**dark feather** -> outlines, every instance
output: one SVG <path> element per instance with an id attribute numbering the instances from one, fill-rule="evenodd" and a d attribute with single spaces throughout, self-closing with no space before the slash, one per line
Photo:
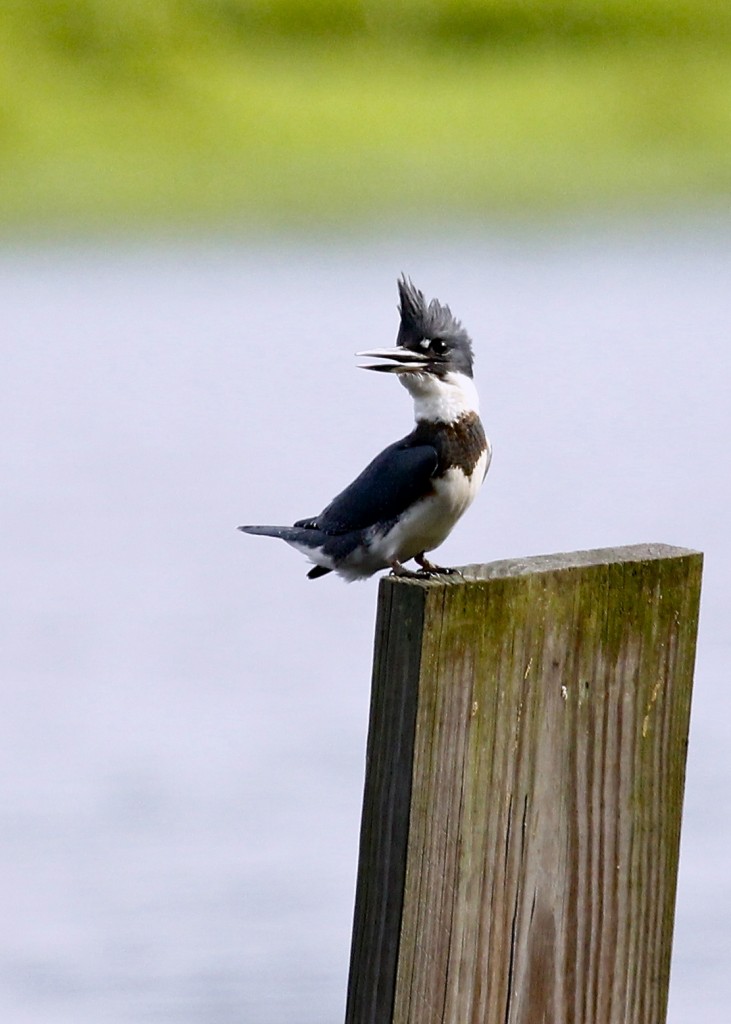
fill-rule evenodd
<path id="1" fill-rule="evenodd" d="M 327 538 L 320 530 L 285 526 L 244 525 L 237 528 L 248 534 L 273 537 L 300 544 L 313 548 L 319 548 Z"/>
<path id="2" fill-rule="evenodd" d="M 320 565 L 316 565 L 308 571 L 307 576 L 308 579 L 315 579 L 323 576 L 333 571 L 333 570 Z"/>
<path id="3" fill-rule="evenodd" d="M 431 341 L 440 340 L 446 344 L 453 367 L 472 377 L 473 361 L 472 344 L 468 334 L 459 320 L 454 317 L 448 305 L 442 305 L 436 298 L 427 305 L 424 295 L 410 280 L 403 276 L 398 281 L 398 287 L 400 300 L 399 309 L 401 321 L 397 338 L 397 344 L 415 351 L 421 351 L 421 343 L 425 338 Z"/>
<path id="4" fill-rule="evenodd" d="M 317 517 L 308 517 L 303 519 L 302 519 L 295 522 L 294 525 L 296 527 L 308 529 L 315 529 L 317 526 Z"/>
<path id="5" fill-rule="evenodd" d="M 428 443 L 410 447 L 405 439 L 388 447 L 376 457 L 348 487 L 335 497 L 315 521 L 316 528 L 328 535 L 342 534 L 362 529 L 377 523 L 386 523 L 396 518 L 417 500 L 431 492 L 431 478 L 437 468 L 438 458 L 436 449 Z"/>

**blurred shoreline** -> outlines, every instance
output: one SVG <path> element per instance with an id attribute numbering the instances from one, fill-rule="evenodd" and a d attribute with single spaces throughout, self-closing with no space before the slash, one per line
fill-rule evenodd
<path id="1" fill-rule="evenodd" d="M 614 209 L 630 213 L 724 200 L 731 189 L 731 7 L 719 1 L 651 0 L 640 7 L 625 0 L 501 1 L 488 5 L 462 0 L 439 0 L 425 9 L 414 0 L 397 4 L 288 0 L 165 0 L 150 6 L 130 0 L 15 0 L 0 11 L 0 232 L 14 234 L 29 230 L 193 230 L 236 223 L 240 230 L 327 225 L 365 227 L 375 221 L 437 224 L 445 218 L 484 223 L 495 217 L 560 215 Z"/>

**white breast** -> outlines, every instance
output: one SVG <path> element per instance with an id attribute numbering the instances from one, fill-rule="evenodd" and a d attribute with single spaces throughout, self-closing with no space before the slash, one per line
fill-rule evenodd
<path id="1" fill-rule="evenodd" d="M 479 401 L 474 381 L 462 373 L 451 371 L 441 378 L 429 373 L 411 373 L 402 375 L 399 379 L 402 384 L 411 394 L 414 401 L 415 419 L 436 423 L 451 423 L 470 412 L 479 412 Z"/>
<path id="2" fill-rule="evenodd" d="M 390 564 L 394 559 L 403 562 L 422 552 L 428 552 L 440 546 L 477 495 L 489 466 L 491 451 L 489 446 L 480 457 L 471 475 L 467 477 L 461 469 L 452 466 L 441 478 L 434 481 L 434 493 L 417 503 L 384 537 L 374 540 L 370 550 L 383 558 L 386 564 Z"/>

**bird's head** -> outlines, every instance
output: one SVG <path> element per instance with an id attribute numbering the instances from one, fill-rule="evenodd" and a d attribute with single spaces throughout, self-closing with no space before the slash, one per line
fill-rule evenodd
<path id="1" fill-rule="evenodd" d="M 417 419 L 426 418 L 444 419 L 442 412 L 435 414 L 434 410 L 443 406 L 448 410 L 448 419 L 453 418 L 453 412 L 476 410 L 476 395 L 472 381 L 473 373 L 472 343 L 466 331 L 447 306 L 443 306 L 434 298 L 428 305 L 423 294 L 410 280 L 403 276 L 398 280 L 400 323 L 396 347 L 388 349 L 378 349 L 357 353 L 361 357 L 382 359 L 386 362 L 365 365 L 361 368 L 398 374 L 400 381 L 413 396 L 417 409 Z"/>

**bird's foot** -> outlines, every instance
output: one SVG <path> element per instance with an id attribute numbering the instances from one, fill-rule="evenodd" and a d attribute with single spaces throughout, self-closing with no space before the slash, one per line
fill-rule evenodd
<path id="1" fill-rule="evenodd" d="M 427 579 L 431 576 L 428 572 L 422 569 L 414 571 L 407 568 L 395 559 L 391 564 L 391 575 L 402 578 L 413 579 Z"/>
<path id="2" fill-rule="evenodd" d="M 414 560 L 422 567 L 422 572 L 431 575 L 455 575 L 462 576 L 458 569 L 449 567 L 444 567 L 436 565 L 427 560 L 423 552 L 420 554 L 416 555 Z"/>
<path id="3" fill-rule="evenodd" d="M 429 562 L 423 554 L 415 556 L 415 560 L 421 567 L 417 570 L 411 570 L 402 565 L 399 561 L 395 560 L 391 563 L 391 574 L 398 577 L 424 580 L 429 579 L 437 575 L 461 575 L 458 569 L 437 566 Z"/>

